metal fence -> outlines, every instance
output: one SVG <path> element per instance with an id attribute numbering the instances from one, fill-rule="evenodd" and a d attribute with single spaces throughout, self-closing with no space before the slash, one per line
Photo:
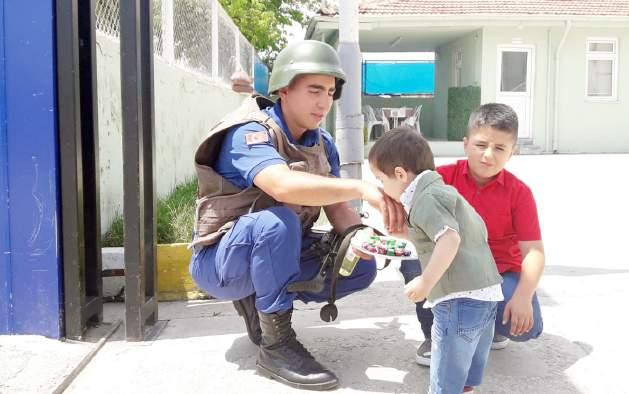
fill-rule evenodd
<path id="1" fill-rule="evenodd" d="M 217 81 L 228 83 L 233 72 L 243 70 L 254 76 L 255 49 L 242 34 L 218 2 L 218 0 L 153 0 L 154 53 L 168 62 L 193 70 Z M 119 40 L 120 32 L 120 17 L 119 10 L 120 0 L 98 0 L 96 6 L 96 25 L 99 32 Z"/>

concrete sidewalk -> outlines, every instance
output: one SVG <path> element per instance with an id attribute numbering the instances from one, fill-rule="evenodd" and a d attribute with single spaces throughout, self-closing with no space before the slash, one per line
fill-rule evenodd
<path id="1" fill-rule="evenodd" d="M 622 329 L 629 325 L 626 302 L 629 298 L 629 260 L 626 251 L 629 217 L 629 184 L 625 171 L 629 168 L 629 155 L 555 155 L 551 156 L 516 156 L 508 167 L 530 185 L 537 199 L 547 254 L 547 268 L 538 293 L 543 309 L 545 332 L 540 339 L 524 344 L 511 343 L 505 350 L 492 351 L 485 381 L 476 393 L 629 393 L 629 386 L 625 383 L 626 359 L 629 349 Z M 248 341 L 242 320 L 228 303 L 204 301 L 160 303 L 159 315 L 164 327 L 155 340 L 141 343 L 124 342 L 124 329 L 119 329 L 75 379 L 65 393 L 284 393 L 301 392 L 255 374 L 256 347 Z M 339 319 L 332 324 L 319 320 L 319 305 L 297 303 L 293 321 L 300 339 L 318 359 L 336 372 L 341 382 L 338 393 L 424 393 L 428 383 L 428 369 L 414 364 L 415 349 L 423 339 L 411 304 L 402 295 L 402 279 L 396 267 L 392 266 L 380 272 L 376 281 L 369 289 L 339 301 Z M 0 337 L 0 393 L 33 392 L 53 392 L 60 381 L 55 369 L 76 364 L 75 350 L 81 345 L 45 340 L 30 347 L 15 341 L 24 337 Z M 122 316 L 123 304 L 107 304 L 106 320 L 113 321 Z M 25 363 L 19 356 L 27 353 L 33 356 Z M 11 380 L 2 370 L 11 366 Z M 373 213 L 369 220 L 376 224 L 379 216 Z M 11 349 L 9 361 L 5 349 Z"/>

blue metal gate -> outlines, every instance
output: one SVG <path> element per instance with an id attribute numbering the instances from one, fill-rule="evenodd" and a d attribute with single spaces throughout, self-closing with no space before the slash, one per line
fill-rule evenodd
<path id="1" fill-rule="evenodd" d="M 58 165 L 55 51 L 55 31 L 54 4 L 52 0 L 32 1 L 9 1 L 0 3 L 0 334 L 36 334 L 57 338 L 62 336 L 62 282 L 60 258 Z"/>

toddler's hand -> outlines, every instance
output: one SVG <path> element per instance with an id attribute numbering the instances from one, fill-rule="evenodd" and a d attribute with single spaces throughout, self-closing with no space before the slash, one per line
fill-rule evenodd
<path id="1" fill-rule="evenodd" d="M 405 285 L 404 291 L 407 298 L 411 301 L 415 303 L 422 301 L 428 296 L 429 290 L 425 284 L 424 280 L 422 276 L 418 276 Z"/>

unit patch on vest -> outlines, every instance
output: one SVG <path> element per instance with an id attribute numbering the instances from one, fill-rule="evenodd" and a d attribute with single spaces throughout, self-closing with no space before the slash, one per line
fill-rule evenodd
<path id="1" fill-rule="evenodd" d="M 264 143 L 265 143 L 269 141 L 269 136 L 267 132 L 265 131 L 262 131 L 258 132 L 254 132 L 245 134 L 246 145 L 250 145 Z"/>

